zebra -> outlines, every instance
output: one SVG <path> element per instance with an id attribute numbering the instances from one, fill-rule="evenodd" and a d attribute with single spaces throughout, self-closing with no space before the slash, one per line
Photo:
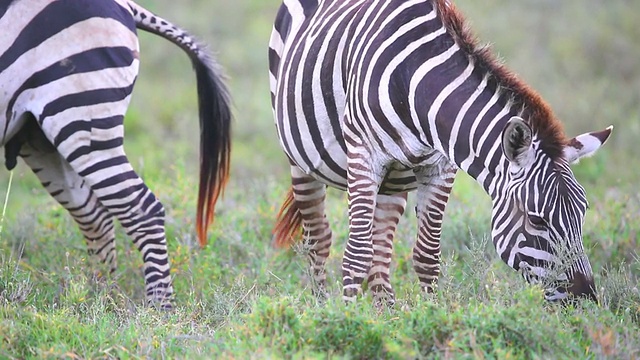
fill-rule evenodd
<path id="1" fill-rule="evenodd" d="M 0 126 L 2 130 L 0 142 L 5 148 L 5 165 L 10 170 L 15 168 L 18 156 L 31 168 L 49 194 L 70 213 L 86 240 L 88 251 L 114 272 L 116 268 L 114 218 L 118 220 L 143 256 L 146 303 L 167 309 L 172 307 L 173 291 L 164 225 L 165 210 L 162 204 L 135 172 L 127 159 L 123 146 L 123 121 L 139 69 L 139 45 L 135 28 L 159 35 L 178 46 L 188 54 L 193 64 L 197 80 L 200 132 L 200 168 L 196 226 L 198 239 L 202 246 L 206 245 L 207 229 L 213 220 L 216 201 L 222 193 L 229 175 L 231 115 L 230 98 L 221 69 L 205 48 L 187 32 L 129 0 L 3 0 L 0 4 L 0 24 L 3 34 L 0 39 Z"/>
<path id="2" fill-rule="evenodd" d="M 407 192 L 417 190 L 416 214 L 419 228 L 413 251 L 413 266 L 423 292 L 434 292 L 440 271 L 440 238 L 444 212 L 458 168 L 472 176 L 492 199 L 491 239 L 501 259 L 531 283 L 542 284 L 548 301 L 563 301 L 573 295 L 596 299 L 593 272 L 582 243 L 582 228 L 588 203 L 584 189 L 575 178 L 569 165 L 593 154 L 608 139 L 613 127 L 567 139 L 561 124 L 542 98 L 495 58 L 488 47 L 479 46 L 456 6 L 448 0 L 390 0 L 386 1 L 284 0 L 276 15 L 268 51 L 272 109 L 279 141 L 290 163 L 291 186 L 278 215 L 273 234 L 275 246 L 290 246 L 304 233 L 316 296 L 327 297 L 325 266 L 333 234 L 325 214 L 325 195 L 327 186 L 348 191 L 349 234 L 342 263 L 343 300 L 352 303 L 361 292 L 365 280 L 376 302 L 394 304 L 395 296 L 389 278 L 394 232 L 406 206 Z"/>

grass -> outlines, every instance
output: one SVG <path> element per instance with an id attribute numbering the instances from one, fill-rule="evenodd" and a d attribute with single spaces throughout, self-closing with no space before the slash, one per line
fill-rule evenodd
<path id="1" fill-rule="evenodd" d="M 584 301 L 566 309 L 543 302 L 541 288 L 530 286 L 498 259 L 489 241 L 490 201 L 477 184 L 464 174 L 459 174 L 445 217 L 442 237 L 443 271 L 437 294 L 422 296 L 410 261 L 416 222 L 410 210 L 400 221 L 390 277 L 399 299 L 394 309 L 378 311 L 367 296 L 349 307 L 340 301 L 340 263 L 347 231 L 345 194 L 329 190 L 328 213 L 336 238 L 328 263 L 329 303 L 319 306 L 312 296 L 304 257 L 294 251 L 277 251 L 270 246 L 271 227 L 288 185 L 288 167 L 276 140 L 270 110 L 265 48 L 278 1 L 238 0 L 234 2 L 191 0 L 182 3 L 141 1 L 143 5 L 177 22 L 211 43 L 228 72 L 236 109 L 232 179 L 218 208 L 207 248 L 198 249 L 194 227 L 197 169 L 195 86 L 187 58 L 179 50 L 156 37 L 141 33 L 141 72 L 126 123 L 126 147 L 132 164 L 166 207 L 168 240 L 177 299 L 175 312 L 166 313 L 143 307 L 144 291 L 140 254 L 118 227 L 118 268 L 114 275 L 105 279 L 95 276 L 102 268 L 87 257 L 84 241 L 69 215 L 46 194 L 23 163 L 16 167 L 0 238 L 0 358 L 331 358 L 502 358 L 640 358 L 640 262 L 638 255 L 640 198 L 635 189 L 634 155 L 639 149 L 638 68 L 626 63 L 640 55 L 635 22 L 637 4 L 603 4 L 594 0 L 537 3 L 457 0 L 483 40 L 491 40 L 503 59 L 548 99 L 572 135 L 615 124 L 614 134 L 601 153 L 576 165 L 576 175 L 586 189 L 591 205 L 584 228 L 584 242 L 596 274 L 599 304 Z M 0 200 L 7 193 L 9 172 L 0 173 Z M 416 200 L 410 195 L 409 210 Z"/>
<path id="2" fill-rule="evenodd" d="M 322 307 L 311 295 L 303 255 L 275 250 L 270 245 L 270 230 L 277 204 L 285 190 L 284 182 L 271 179 L 260 182 L 248 181 L 230 189 L 220 206 L 209 244 L 203 251 L 196 246 L 193 225 L 193 199 L 184 196 L 195 184 L 170 178 L 150 180 L 171 213 L 167 231 L 177 299 L 175 312 L 165 313 L 142 307 L 144 295 L 139 254 L 119 229 L 118 271 L 106 281 L 96 279 L 81 238 L 70 219 L 53 203 L 45 200 L 44 213 L 24 211 L 6 225 L 0 261 L 0 332 L 5 335 L 0 347 L 0 357 L 15 358 L 105 357 L 120 358 L 204 358 L 214 355 L 226 358 L 324 358 L 328 356 L 351 358 L 448 358 L 469 357 L 528 358 L 551 357 L 634 358 L 640 345 L 640 293 L 636 285 L 640 269 L 637 259 L 625 264 L 609 262 L 591 249 L 590 255 L 596 269 L 600 306 L 587 301 L 566 309 L 543 302 L 542 289 L 530 286 L 499 260 L 485 238 L 487 213 L 483 204 L 468 203 L 467 195 L 483 196 L 472 181 L 462 177 L 451 202 L 443 238 L 445 256 L 438 294 L 427 298 L 420 293 L 411 265 L 411 241 L 416 223 L 410 215 L 401 220 L 392 273 L 398 299 L 395 309 L 379 312 L 368 297 L 348 306 L 340 302 L 339 264 L 346 234 L 344 194 L 331 192 L 329 210 L 337 239 L 328 263 L 331 300 Z M 460 230 L 459 223 L 467 224 L 466 230 Z"/>

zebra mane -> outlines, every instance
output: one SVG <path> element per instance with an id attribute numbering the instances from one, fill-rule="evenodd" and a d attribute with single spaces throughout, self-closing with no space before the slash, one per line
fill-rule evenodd
<path id="1" fill-rule="evenodd" d="M 480 45 L 476 37 L 467 25 L 462 14 L 450 0 L 431 0 L 437 10 L 440 17 L 449 34 L 453 36 L 459 47 L 466 52 L 476 65 L 484 69 L 501 88 L 511 93 L 512 97 L 511 101 L 514 107 L 523 109 L 521 115 L 529 124 L 541 143 L 542 150 L 554 160 L 562 156 L 564 147 L 569 141 L 564 132 L 562 124 L 556 117 L 550 107 L 537 92 L 527 85 L 497 59 L 491 51 L 490 47 L 486 45 Z"/>

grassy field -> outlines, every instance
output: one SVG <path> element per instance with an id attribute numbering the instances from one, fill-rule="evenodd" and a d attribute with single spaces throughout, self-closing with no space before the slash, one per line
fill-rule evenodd
<path id="1" fill-rule="evenodd" d="M 126 122 L 126 147 L 132 164 L 167 207 L 167 235 L 177 296 L 175 312 L 166 313 L 143 307 L 144 291 L 140 255 L 123 232 L 118 229 L 118 269 L 111 279 L 97 281 L 94 274 L 102 268 L 87 257 L 83 239 L 66 212 L 49 197 L 23 163 L 14 170 L 11 190 L 8 171 L 0 171 L 0 200 L 8 193 L 8 201 L 0 223 L 0 358 L 14 359 L 33 358 L 311 358 L 402 359 L 425 358 L 545 358 L 640 359 L 640 257 L 640 198 L 636 187 L 640 129 L 640 29 L 637 25 L 640 3 L 633 1 L 604 2 L 593 0 L 538 1 L 456 0 L 483 42 L 490 42 L 505 62 L 543 95 L 565 123 L 569 135 L 615 125 L 613 136 L 600 153 L 574 167 L 578 178 L 586 188 L 591 205 L 584 230 L 584 242 L 596 274 L 599 304 L 584 302 L 564 309 L 544 302 L 540 288 L 530 286 L 498 259 L 489 238 L 490 201 L 477 184 L 466 175 L 459 174 L 446 214 L 442 237 L 444 264 L 438 293 L 427 298 L 420 293 L 410 259 L 416 224 L 411 210 L 401 219 L 392 266 L 392 281 L 399 299 L 394 309 L 376 311 L 368 297 L 348 307 L 342 303 L 339 269 L 347 231 L 346 198 L 342 192 L 330 191 L 328 209 L 336 240 L 328 264 L 330 302 L 318 306 L 311 294 L 305 259 L 298 251 L 273 250 L 269 234 L 289 183 L 287 165 L 277 141 L 269 103 L 266 49 L 278 1 L 250 0 L 220 1 L 184 0 L 180 2 L 143 0 L 139 3 L 185 27 L 211 45 L 229 75 L 235 110 L 232 179 L 217 209 L 217 219 L 211 231 L 207 248 L 197 247 L 194 224 L 197 177 L 197 115 L 194 76 L 187 58 L 177 48 L 154 36 L 141 34 L 141 72 Z"/>

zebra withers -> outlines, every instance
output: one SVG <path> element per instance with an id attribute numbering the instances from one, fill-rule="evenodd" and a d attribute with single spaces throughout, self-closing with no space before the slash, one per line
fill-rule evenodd
<path id="1" fill-rule="evenodd" d="M 164 308 L 170 307 L 173 293 L 164 227 L 164 207 L 137 175 L 128 161 L 123 148 L 123 121 L 139 69 L 139 47 L 136 28 L 155 33 L 182 48 L 191 58 L 197 79 L 200 131 L 200 177 L 196 227 L 200 244 L 205 245 L 207 229 L 213 220 L 215 204 L 228 178 L 230 149 L 230 98 L 219 67 L 201 45 L 186 32 L 129 0 L 2 0 L 0 8 L 0 126 L 2 132 L 0 142 L 5 148 L 6 165 L 10 169 L 14 168 L 18 155 L 30 167 L 50 194 L 70 212 L 86 239 L 89 251 L 107 264 L 113 273 L 116 266 L 113 218 L 118 219 L 143 256 L 147 300 Z"/>
<path id="2" fill-rule="evenodd" d="M 568 164 L 593 153 L 607 140 L 612 128 L 567 139 L 560 123 L 542 98 L 496 60 L 486 48 L 478 46 L 455 6 L 447 0 L 391 0 L 387 1 L 285 0 L 277 14 L 269 45 L 270 84 L 275 123 L 280 142 L 291 163 L 292 187 L 280 211 L 274 233 L 276 245 L 288 245 L 298 237 L 302 226 L 310 249 L 309 256 L 318 294 L 324 294 L 326 260 L 333 237 L 324 211 L 325 187 L 330 186 L 348 191 L 349 234 L 342 267 L 344 300 L 352 301 L 359 292 L 365 278 L 376 299 L 394 302 L 394 294 L 388 278 L 395 228 L 406 207 L 406 191 L 417 190 L 418 235 L 413 251 L 414 268 L 424 291 L 433 291 L 440 271 L 440 237 L 443 214 L 458 168 L 475 178 L 493 200 L 491 237 L 499 255 L 511 267 L 522 272 L 527 281 L 549 284 L 545 296 L 549 300 L 565 299 L 569 293 L 594 298 L 593 272 L 582 245 L 582 229 L 587 203 L 584 188 L 577 182 Z"/>

